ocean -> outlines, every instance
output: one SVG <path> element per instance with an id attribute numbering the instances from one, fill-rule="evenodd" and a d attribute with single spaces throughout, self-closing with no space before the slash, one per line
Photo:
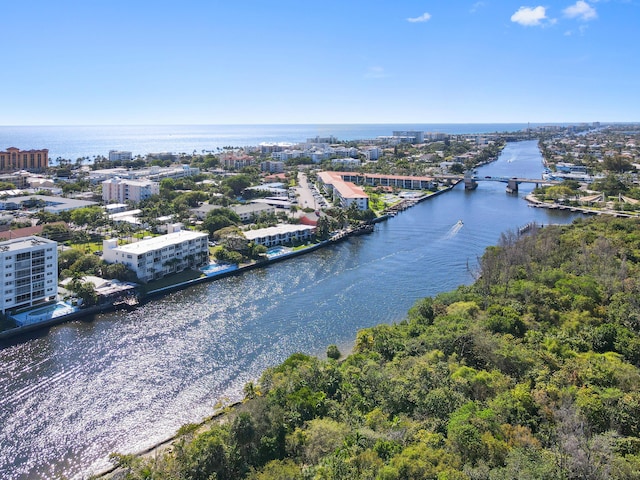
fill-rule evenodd
<path id="1" fill-rule="evenodd" d="M 391 135 L 393 130 L 411 130 L 457 134 L 479 134 L 522 130 L 527 128 L 527 123 L 511 123 L 507 124 L 356 124 L 256 125 L 159 125 L 137 126 L 0 126 L 0 150 L 15 147 L 23 150 L 48 148 L 52 165 L 59 159 L 67 159 L 75 162 L 79 158 L 84 158 L 90 162 L 97 156 L 108 156 L 109 149 L 131 151 L 134 156 L 161 152 L 184 153 L 192 154 L 212 151 L 229 146 L 234 147 L 254 146 L 264 142 L 270 143 L 283 142 L 291 143 L 302 142 L 309 138 L 333 136 L 340 141 L 374 139 L 379 136 Z"/>

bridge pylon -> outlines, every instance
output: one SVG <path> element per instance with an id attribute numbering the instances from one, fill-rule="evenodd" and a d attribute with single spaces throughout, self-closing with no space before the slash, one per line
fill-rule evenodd
<path id="1" fill-rule="evenodd" d="M 464 173 L 464 180 L 465 190 L 474 190 L 477 188 L 478 184 L 473 178 L 471 170 Z"/>
<path id="2" fill-rule="evenodd" d="M 518 191 L 518 183 L 517 181 L 513 179 L 509 179 L 507 184 L 507 188 L 506 189 L 507 193 L 517 193 Z"/>

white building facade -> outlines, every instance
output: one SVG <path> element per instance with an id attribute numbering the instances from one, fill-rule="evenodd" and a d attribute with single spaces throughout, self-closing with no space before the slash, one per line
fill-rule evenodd
<path id="1" fill-rule="evenodd" d="M 260 167 L 262 172 L 277 173 L 284 173 L 284 162 L 280 161 L 272 161 L 268 160 L 260 163 Z"/>
<path id="2" fill-rule="evenodd" d="M 109 157 L 109 161 L 131 161 L 132 159 L 132 152 L 128 151 L 110 150 L 108 155 Z"/>
<path id="3" fill-rule="evenodd" d="M 343 208 L 349 208 L 354 202 L 359 210 L 367 210 L 369 207 L 368 200 L 368 196 L 362 188 L 349 181 L 345 181 L 344 176 L 350 178 L 349 172 L 318 172 L 318 181 L 324 190 L 326 194 L 331 195 L 334 203 L 339 205 Z"/>
<path id="4" fill-rule="evenodd" d="M 133 180 L 125 180 L 118 178 L 113 178 L 102 182 L 102 198 L 105 203 L 113 202 L 120 203 L 130 202 L 137 203 L 159 193 L 159 183 L 148 180 L 137 181 Z"/>
<path id="5" fill-rule="evenodd" d="M 8 310 L 27 307 L 54 300 L 57 296 L 57 279 L 58 273 L 57 250 L 57 242 L 35 236 L 0 242 L 0 302 L 1 300 L 0 310 L 4 313 Z"/>
<path id="6" fill-rule="evenodd" d="M 250 230 L 243 232 L 244 236 L 250 241 L 268 247 L 293 243 L 298 243 L 311 240 L 315 232 L 315 227 L 301 224 L 281 224 L 276 226 L 260 229 Z"/>
<path id="7" fill-rule="evenodd" d="M 247 222 L 263 214 L 268 215 L 277 213 L 275 207 L 267 204 L 255 203 L 249 203 L 251 204 L 240 205 L 236 205 L 228 207 L 228 208 L 236 213 L 240 218 L 241 222 Z"/>
<path id="8" fill-rule="evenodd" d="M 170 274 L 180 272 L 188 268 L 195 268 L 208 264 L 208 234 L 206 233 L 184 230 L 140 241 L 135 243 L 119 246 L 116 239 L 103 240 L 103 259 L 108 263 L 122 263 L 137 274 L 139 281 L 146 282 L 161 278 Z"/>

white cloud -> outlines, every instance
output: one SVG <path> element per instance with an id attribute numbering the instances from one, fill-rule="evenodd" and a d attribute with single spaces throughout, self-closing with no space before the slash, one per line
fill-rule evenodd
<path id="1" fill-rule="evenodd" d="M 431 14 L 430 14 L 426 12 L 418 17 L 408 18 L 407 17 L 407 21 L 413 23 L 425 22 L 431 19 Z"/>
<path id="2" fill-rule="evenodd" d="M 585 1 L 581 0 L 578 0 L 575 4 L 570 6 L 563 10 L 564 15 L 569 18 L 576 18 L 583 21 L 588 21 L 593 20 L 597 18 L 597 13 L 595 9 Z"/>
<path id="3" fill-rule="evenodd" d="M 373 66 L 368 68 L 367 72 L 365 73 L 364 78 L 371 79 L 376 79 L 389 77 L 389 76 L 385 71 L 383 67 L 379 66 Z"/>
<path id="4" fill-rule="evenodd" d="M 511 16 L 511 21 L 519 24 L 525 26 L 537 26 L 542 25 L 542 21 L 546 19 L 546 8 L 542 6 L 538 6 L 533 8 L 529 7 L 520 7 L 520 9 Z"/>
<path id="5" fill-rule="evenodd" d="M 475 3 L 474 4 L 470 9 L 470 13 L 475 13 L 480 9 L 486 6 L 486 5 L 483 1 L 479 1 Z"/>

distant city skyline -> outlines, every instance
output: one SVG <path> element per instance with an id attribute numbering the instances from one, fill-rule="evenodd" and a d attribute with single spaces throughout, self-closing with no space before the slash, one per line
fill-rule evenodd
<path id="1" fill-rule="evenodd" d="M 640 18 L 640 0 L 551 0 L 545 3 L 504 0 L 443 2 L 429 1 L 374 2 L 325 0 L 322 4 L 287 0 L 275 2 L 167 1 L 134 1 L 27 0 L 0 4 L 4 27 L 0 50 L 6 69 L 0 80 L 4 97 L 0 115 L 0 125 L 62 125 L 424 123 L 489 123 L 640 122 L 640 64 L 636 61 Z"/>

